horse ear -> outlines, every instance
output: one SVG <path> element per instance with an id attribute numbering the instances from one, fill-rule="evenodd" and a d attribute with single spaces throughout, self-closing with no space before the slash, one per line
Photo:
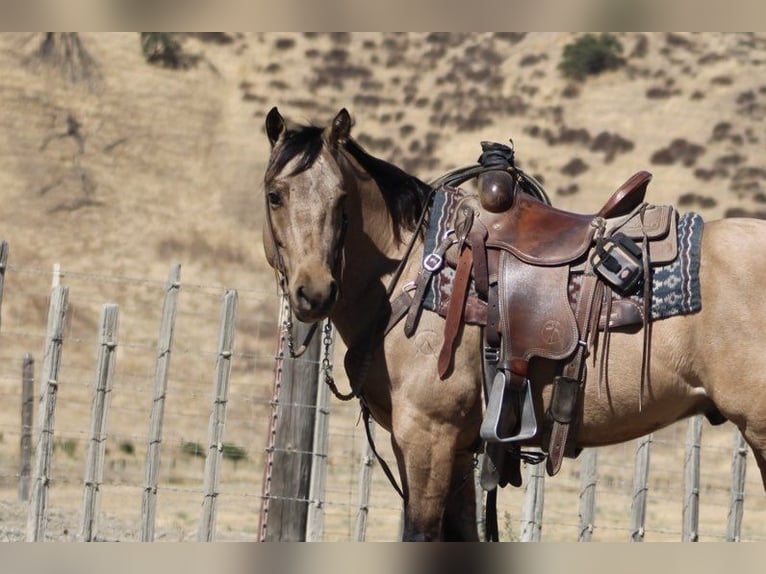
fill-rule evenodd
<path id="1" fill-rule="evenodd" d="M 271 145 L 273 147 L 286 128 L 284 119 L 279 112 L 276 106 L 274 106 L 267 115 L 265 123 L 266 132 Z"/>
<path id="2" fill-rule="evenodd" d="M 344 143 L 350 136 L 350 132 L 353 122 L 349 113 L 346 108 L 342 108 L 338 113 L 333 120 L 329 137 L 330 144 L 334 146 Z"/>

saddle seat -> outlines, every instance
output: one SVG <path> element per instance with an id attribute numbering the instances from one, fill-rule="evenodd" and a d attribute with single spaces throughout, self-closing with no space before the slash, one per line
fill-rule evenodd
<path id="1" fill-rule="evenodd" d="M 517 189 L 512 191 L 513 201 L 510 209 L 496 213 L 481 210 L 480 218 L 487 230 L 488 236 L 486 242 L 487 247 L 509 251 L 524 262 L 534 265 L 555 266 L 570 263 L 582 257 L 592 242 L 596 228 L 594 224 L 600 219 L 615 219 L 628 215 L 643 202 L 651 174 L 641 170 L 627 180 L 610 198 L 596 214 L 580 214 L 566 211 L 552 207 Z"/>

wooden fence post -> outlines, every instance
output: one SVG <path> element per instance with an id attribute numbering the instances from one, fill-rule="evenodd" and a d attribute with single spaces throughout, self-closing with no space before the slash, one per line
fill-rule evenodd
<path id="1" fill-rule="evenodd" d="M 643 542 L 645 531 L 645 525 L 650 455 L 650 448 L 654 436 L 650 434 L 638 440 L 636 448 L 633 483 L 633 492 L 631 505 L 630 524 L 630 536 L 629 540 L 633 542 Z"/>
<path id="2" fill-rule="evenodd" d="M 264 541 L 305 541 L 309 494 L 309 481 L 311 472 L 314 423 L 315 414 L 321 338 L 315 334 L 301 357 L 280 356 L 277 360 L 281 367 L 277 374 L 270 440 L 268 450 L 263 493 L 264 499 L 261 517 L 260 539 Z M 303 342 L 312 326 L 296 321 L 291 335 L 296 342 Z"/>
<path id="3" fill-rule="evenodd" d="M 520 542 L 539 542 L 541 539 L 544 499 L 545 464 L 542 462 L 537 464 L 527 464 L 527 484 L 525 492 L 524 504 L 522 512 L 522 520 L 520 538 Z"/>
<path id="4" fill-rule="evenodd" d="M 685 451 L 684 470 L 684 498 L 682 514 L 682 541 L 691 542 L 699 541 L 699 505 L 700 483 L 700 456 L 702 425 L 702 415 L 697 415 L 689 419 Z"/>
<path id="5" fill-rule="evenodd" d="M 36 436 L 36 458 L 27 523 L 26 540 L 30 542 L 43 540 L 47 524 L 48 502 L 48 491 L 50 480 L 50 468 L 53 451 L 53 435 L 56 401 L 59 383 L 58 379 L 68 300 L 68 287 L 58 286 L 52 290 L 49 304 L 48 321 L 43 359 L 38 419 L 39 430 Z"/>
<path id="6" fill-rule="evenodd" d="M 4 240 L 0 240 L 0 312 L 2 308 L 2 303 L 4 290 L 4 286 L 5 274 L 7 267 L 7 263 L 9 251 L 9 247 L 8 243 Z M 0 314 L 0 323 L 1 321 L 1 312 Z"/>
<path id="7" fill-rule="evenodd" d="M 203 489 L 204 494 L 201 517 L 198 533 L 198 541 L 211 542 L 214 538 L 218 489 L 220 478 L 220 466 L 222 458 L 226 411 L 234 341 L 238 298 L 236 290 L 227 290 L 223 298 L 221 316 L 221 327 L 219 337 L 212 405 L 208 431 L 208 442 Z"/>
<path id="8" fill-rule="evenodd" d="M 102 307 L 100 322 L 100 332 L 93 400 L 92 401 L 90 435 L 86 460 L 84 483 L 82 523 L 80 537 L 82 541 L 90 542 L 95 539 L 97 531 L 100 490 L 103 478 L 104 457 L 107 437 L 108 415 L 112 392 L 115 367 L 118 330 L 119 309 L 116 304 L 107 304 Z"/>
<path id="9" fill-rule="evenodd" d="M 734 442 L 732 466 L 732 478 L 730 496 L 730 502 L 727 523 L 727 529 L 726 540 L 729 542 L 740 542 L 741 528 L 744 509 L 745 487 L 745 482 L 747 461 L 748 447 L 742 434 L 739 429 L 735 428 L 734 435 Z"/>
<path id="10" fill-rule="evenodd" d="M 483 489 L 481 483 L 481 470 L 484 465 L 484 453 L 481 451 L 478 455 L 473 477 L 474 483 L 477 529 L 480 541 L 487 541 L 486 516 L 486 497 L 487 493 Z"/>
<path id="11" fill-rule="evenodd" d="M 579 516 L 579 530 L 578 541 L 585 542 L 591 541 L 595 523 L 595 502 L 597 478 L 597 459 L 598 452 L 596 448 L 589 448 L 582 451 L 580 464 L 581 474 Z"/>
<path id="12" fill-rule="evenodd" d="M 144 542 L 150 542 L 154 540 L 157 494 L 159 478 L 160 458 L 165 401 L 174 331 L 178 296 L 180 288 L 180 265 L 174 264 L 170 270 L 165 289 L 157 348 L 157 356 L 154 377 L 154 385 L 149 426 L 148 443 L 145 466 L 145 477 L 142 495 L 141 514 L 142 518 L 140 540 Z"/>
<path id="13" fill-rule="evenodd" d="M 29 497 L 30 479 L 31 472 L 32 438 L 34 399 L 34 361 L 30 353 L 25 353 L 23 360 L 22 375 L 21 427 L 20 444 L 20 464 L 18 494 L 19 501 L 27 501 Z"/>
<path id="14" fill-rule="evenodd" d="M 324 534 L 324 502 L 328 459 L 329 431 L 329 386 L 324 382 L 325 369 L 332 369 L 331 359 L 334 346 L 331 324 L 328 318 L 324 323 L 322 345 L 325 356 L 322 360 L 322 366 L 318 374 L 314 436 L 312 451 L 313 455 L 310 479 L 309 504 L 308 508 L 307 521 L 306 542 L 321 542 Z"/>
<path id="15" fill-rule="evenodd" d="M 364 450 L 361 460 L 359 480 L 359 497 L 358 508 L 355 527 L 355 540 L 360 542 L 365 540 L 369 513 L 369 504 L 371 489 L 372 470 L 375 462 L 375 457 L 370 444 L 365 433 L 364 440 Z M 376 425 L 371 419 L 369 423 L 370 436 L 375 440 L 375 433 Z"/>

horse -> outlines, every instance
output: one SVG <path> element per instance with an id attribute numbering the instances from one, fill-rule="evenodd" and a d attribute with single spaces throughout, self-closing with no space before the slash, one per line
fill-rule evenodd
<path id="1" fill-rule="evenodd" d="M 484 405 L 482 390 L 481 328 L 463 323 L 458 332 L 451 368 L 445 377 L 437 376 L 437 362 L 444 331 L 444 317 L 424 310 L 413 335 L 405 336 L 399 301 L 418 274 L 424 255 L 422 222 L 427 215 L 431 186 L 396 166 L 367 152 L 351 135 L 353 121 L 345 107 L 325 126 L 295 124 L 286 120 L 274 106 L 264 120 L 271 151 L 264 176 L 265 223 L 263 229 L 264 251 L 297 319 L 312 324 L 329 317 L 347 347 L 346 368 L 353 393 L 376 422 L 390 433 L 404 502 L 403 541 L 478 540 L 473 474 Z M 766 239 L 766 222 L 744 218 L 706 221 L 701 246 L 700 279 L 703 305 L 698 312 L 652 322 L 650 376 L 642 379 L 643 330 L 612 333 L 608 357 L 609 379 L 605 390 L 594 384 L 583 387 L 581 419 L 576 437 L 576 447 L 597 447 L 635 439 L 695 414 L 717 412 L 740 428 L 756 459 L 766 488 L 766 393 L 763 389 L 766 357 L 763 351 L 766 303 L 761 291 L 766 283 L 766 266 L 762 254 Z M 531 362 L 529 371 L 535 411 L 539 421 L 551 396 L 552 367 L 549 361 Z M 541 446 L 536 437 L 527 444 Z M 641 398 L 636 389 L 646 384 Z"/>

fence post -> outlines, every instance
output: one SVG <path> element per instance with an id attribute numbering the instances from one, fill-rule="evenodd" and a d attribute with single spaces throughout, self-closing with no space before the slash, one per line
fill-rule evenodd
<path id="1" fill-rule="evenodd" d="M 309 493 L 309 481 L 311 470 L 315 407 L 319 369 L 320 337 L 314 336 L 301 357 L 278 356 L 274 403 L 263 492 L 264 499 L 261 514 L 260 539 L 264 541 L 305 541 Z M 302 342 L 310 332 L 311 325 L 296 321 L 291 335 L 295 341 Z M 285 311 L 283 306 L 283 327 L 287 332 L 289 324 L 289 308 Z"/>
<path id="2" fill-rule="evenodd" d="M 234 340 L 237 309 L 237 290 L 226 290 L 222 301 L 221 329 L 219 335 L 212 406 L 208 431 L 208 443 L 203 486 L 204 494 L 200 524 L 197 537 L 198 541 L 213 542 L 216 516 L 216 506 L 220 476 L 220 464 L 222 459 L 225 422 Z"/>
<path id="3" fill-rule="evenodd" d="M 473 478 L 474 482 L 475 501 L 476 511 L 476 522 L 478 535 L 480 541 L 487 541 L 486 520 L 486 498 L 487 492 L 482 488 L 481 481 L 481 470 L 484 465 L 484 452 L 479 452 Z"/>
<path id="4" fill-rule="evenodd" d="M 160 455 L 165 401 L 177 306 L 178 295 L 180 288 L 180 264 L 174 264 L 170 270 L 165 290 L 157 347 L 157 356 L 154 377 L 154 386 L 149 426 L 148 443 L 145 466 L 145 476 L 142 496 L 141 513 L 142 518 L 140 540 L 144 542 L 154 541 L 157 494 L 160 464 Z"/>
<path id="5" fill-rule="evenodd" d="M 525 492 L 524 504 L 522 512 L 522 520 L 520 538 L 520 542 L 539 542 L 541 538 L 542 521 L 543 517 L 544 495 L 545 464 L 541 463 L 535 464 L 527 464 L 527 484 Z"/>
<path id="6" fill-rule="evenodd" d="M 329 389 L 324 380 L 325 369 L 332 369 L 331 361 L 334 345 L 331 324 L 328 318 L 324 323 L 323 338 L 322 343 L 324 355 L 317 385 L 316 409 L 313 446 L 312 450 L 313 456 L 311 469 L 306 538 L 308 542 L 322 541 L 324 533 L 324 503 L 328 457 L 329 431 Z"/>
<path id="7" fill-rule="evenodd" d="M 29 497 L 31 466 L 33 414 L 34 400 L 34 361 L 30 353 L 25 353 L 23 360 L 22 375 L 21 427 L 20 444 L 20 465 L 18 495 L 19 501 L 27 501 Z"/>
<path id="8" fill-rule="evenodd" d="M 729 542 L 740 542 L 742 520 L 744 511 L 745 483 L 747 461 L 748 447 L 742 434 L 739 429 L 735 428 L 732 467 L 732 478 L 729 511 L 727 521 L 727 531 L 726 540 Z"/>
<path id="9" fill-rule="evenodd" d="M 39 429 L 36 435 L 36 458 L 27 523 L 26 540 L 30 542 L 39 541 L 44 539 L 47 522 L 48 489 L 50 481 L 50 468 L 53 451 L 53 436 L 56 401 L 59 383 L 58 379 L 68 300 L 68 287 L 58 286 L 51 291 L 41 379 L 40 400 L 38 417 Z"/>
<path id="10" fill-rule="evenodd" d="M 93 400 L 92 401 L 90 435 L 86 460 L 84 483 L 82 523 L 80 537 L 82 541 L 94 541 L 97 532 L 98 510 L 100 499 L 100 490 L 103 478 L 104 457 L 107 436 L 108 414 L 113 385 L 117 346 L 119 309 L 116 304 L 106 304 L 102 308 L 100 320 L 100 332 Z"/>
<path id="11" fill-rule="evenodd" d="M 598 452 L 596 448 L 589 448 L 582 451 L 580 464 L 581 472 L 579 519 L 579 532 L 578 541 L 583 542 L 591 541 L 595 523 L 595 502 L 597 478 L 597 456 Z"/>
<path id="12" fill-rule="evenodd" d="M 633 492 L 631 505 L 630 522 L 630 536 L 629 541 L 636 542 L 643 542 L 645 531 L 645 525 L 650 455 L 650 448 L 654 436 L 650 434 L 638 440 L 636 448 L 633 483 Z"/>
<path id="13" fill-rule="evenodd" d="M 686 443 L 684 467 L 684 498 L 682 516 L 683 529 L 682 534 L 682 541 L 691 542 L 698 541 L 700 477 L 700 456 L 702 425 L 702 415 L 698 415 L 689 419 Z"/>
<path id="14" fill-rule="evenodd" d="M 363 441 L 364 448 L 361 460 L 359 480 L 359 496 L 358 509 L 355 527 L 355 540 L 360 542 L 366 540 L 366 531 L 369 513 L 369 504 L 371 489 L 372 470 L 375 462 L 375 457 L 370 444 L 365 433 Z M 369 425 L 370 436 L 374 441 L 376 425 L 371 419 Z"/>
<path id="15" fill-rule="evenodd" d="M 4 288 L 5 273 L 7 268 L 7 263 L 9 251 L 9 247 L 8 243 L 4 240 L 0 240 L 0 311 L 2 308 L 2 303 Z M 0 317 L 1 320 L 1 314 Z"/>

